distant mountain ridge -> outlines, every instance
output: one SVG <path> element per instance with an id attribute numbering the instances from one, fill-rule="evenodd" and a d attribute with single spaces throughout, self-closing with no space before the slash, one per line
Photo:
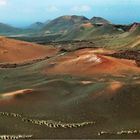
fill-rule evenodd
<path id="1" fill-rule="evenodd" d="M 15 33 L 19 31 L 20 31 L 20 29 L 15 27 L 10 26 L 12 25 L 3 24 L 5 23 L 0 23 L 0 33 L 12 33 L 10 32 Z"/>
<path id="2" fill-rule="evenodd" d="M 43 30 L 47 30 L 51 32 L 51 33 L 60 32 L 58 33 L 62 32 L 66 32 L 76 26 L 79 26 L 80 24 L 89 22 L 89 19 L 83 16 L 78 16 L 72 15 L 74 16 L 62 16 L 57 18 L 53 20 L 41 29 Z"/>
<path id="3" fill-rule="evenodd" d="M 91 23 L 96 24 L 111 24 L 111 22 L 101 17 L 95 17 L 91 18 L 90 22 L 91 20 Z"/>
<path id="4" fill-rule="evenodd" d="M 44 22 L 36 22 L 32 24 L 27 28 L 29 29 L 34 29 L 38 30 L 41 29 L 48 24 L 51 20 L 48 20 Z"/>
<path id="5" fill-rule="evenodd" d="M 32 29 L 41 29 L 44 25 L 44 23 L 40 22 L 36 22 L 32 24 L 27 28 Z"/>
<path id="6" fill-rule="evenodd" d="M 140 47 L 139 39 L 140 33 L 140 23 L 135 23 L 127 25 L 115 24 L 113 24 L 109 21 L 101 17 L 94 17 L 90 19 L 87 18 L 83 16 L 71 15 L 66 15 L 57 18 L 53 20 L 44 22 L 45 23 L 39 22 L 33 23 L 32 25 L 25 29 L 19 29 L 8 25 L 2 24 L 0 24 L 0 35 L 2 35 L 21 40 L 38 43 L 44 44 L 49 42 L 55 42 L 82 41 L 84 40 L 89 41 L 93 41 L 94 39 L 95 44 L 100 45 L 102 44 L 106 46 L 115 46 L 119 48 L 122 43 L 123 45 L 128 47 L 133 45 L 135 49 Z"/>
<path id="7" fill-rule="evenodd" d="M 84 27 L 84 24 L 88 24 L 87 25 L 100 23 L 101 24 L 109 24 L 110 22 L 105 19 L 104 19 L 100 17 L 94 17 L 91 19 L 89 19 L 83 16 L 71 15 L 73 16 L 67 15 L 63 16 L 57 18 L 53 20 L 52 21 L 48 20 L 47 21 L 43 23 L 44 22 L 36 22 L 32 24 L 27 28 L 25 29 L 26 33 L 28 28 L 30 33 L 31 32 L 35 30 L 37 30 L 43 32 L 43 31 L 49 33 L 64 33 L 70 31 L 70 30 L 80 26 L 83 24 Z M 16 28 L 6 24 L 0 23 L 0 34 L 13 34 L 11 33 L 16 34 L 18 31 L 18 33 L 22 30 L 24 33 L 24 29 Z"/>

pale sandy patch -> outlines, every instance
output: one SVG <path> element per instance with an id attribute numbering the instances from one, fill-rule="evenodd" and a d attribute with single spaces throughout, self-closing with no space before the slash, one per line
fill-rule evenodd
<path id="1" fill-rule="evenodd" d="M 23 90 L 19 90 L 11 92 L 1 94 L 1 97 L 4 98 L 15 97 L 13 96 L 20 95 L 29 94 L 33 92 L 35 90 L 31 89 L 21 89 Z"/>
<path id="2" fill-rule="evenodd" d="M 120 89 L 124 84 L 122 82 L 116 81 L 112 81 L 114 82 L 111 82 L 110 86 L 108 88 L 109 90 L 114 92 Z"/>
<path id="3" fill-rule="evenodd" d="M 81 81 L 81 83 L 85 85 L 90 84 L 94 83 L 92 82 L 94 81 Z"/>

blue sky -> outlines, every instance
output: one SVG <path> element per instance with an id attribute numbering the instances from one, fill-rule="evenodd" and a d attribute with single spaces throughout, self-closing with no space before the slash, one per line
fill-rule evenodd
<path id="1" fill-rule="evenodd" d="M 75 15 L 73 14 L 79 15 L 83 15 L 89 18 L 93 17 L 94 16 L 100 16 L 105 18 L 113 22 L 114 23 L 121 23 L 125 24 L 127 23 L 131 23 L 135 21 L 140 23 L 140 0 L 0 0 L 0 22 L 11 24 L 15 26 L 27 26 L 32 23 L 37 21 L 41 21 L 43 22 L 47 20 L 48 19 L 53 19 L 59 16 L 64 15 Z"/>

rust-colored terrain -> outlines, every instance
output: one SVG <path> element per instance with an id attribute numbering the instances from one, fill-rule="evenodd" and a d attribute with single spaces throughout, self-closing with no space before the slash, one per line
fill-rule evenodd
<path id="1" fill-rule="evenodd" d="M 120 59 L 115 58 L 108 56 L 104 56 L 106 55 L 102 54 L 108 52 L 105 50 L 100 50 L 98 51 L 94 49 L 81 49 L 83 50 L 73 52 L 60 57 L 50 63 L 46 69 L 46 73 L 53 74 L 66 74 L 82 76 L 83 75 L 87 76 L 92 75 L 102 74 L 119 75 L 131 73 L 139 74 L 140 73 L 140 69 L 138 66 L 137 68 L 136 62 L 132 60 Z"/>
<path id="2" fill-rule="evenodd" d="M 21 63 L 31 61 L 36 59 L 40 59 L 45 57 L 49 57 L 55 55 L 57 53 L 57 49 L 46 47 L 48 46 L 43 46 L 36 44 L 26 42 L 22 41 L 12 40 L 14 39 L 9 39 L 4 37 L 0 37 L 0 63 Z"/>
<path id="3" fill-rule="evenodd" d="M 1 36 L 0 41 L 0 110 L 0 138 L 7 137 L 7 139 L 13 138 L 54 139 L 91 139 L 95 138 L 99 139 L 120 138 L 118 139 L 135 138 L 140 138 L 140 108 L 139 110 L 140 102 L 140 68 L 137 62 L 138 56 L 133 52 L 127 52 L 127 55 L 124 55 L 125 51 L 110 50 L 101 48 L 88 47 L 89 42 L 86 42 L 88 46 L 80 48 L 66 50 L 60 48 L 59 44 L 55 45 L 55 48 L 51 43 L 51 47 L 10 39 Z M 10 67 L 11 63 L 16 65 L 14 67 Z M 88 24 L 83 27 L 89 27 Z"/>

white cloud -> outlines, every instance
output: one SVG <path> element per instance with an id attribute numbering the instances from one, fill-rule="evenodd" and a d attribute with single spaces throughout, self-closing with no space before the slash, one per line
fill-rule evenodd
<path id="1" fill-rule="evenodd" d="M 55 12 L 59 10 L 56 6 L 51 5 L 51 7 L 50 5 L 47 9 L 48 12 Z"/>
<path id="2" fill-rule="evenodd" d="M 0 6 L 4 6 L 7 5 L 7 0 L 0 0 Z"/>
<path id="3" fill-rule="evenodd" d="M 72 9 L 72 11 L 81 12 L 87 12 L 91 10 L 91 7 L 88 5 L 80 5 L 78 6 L 74 6 Z"/>

